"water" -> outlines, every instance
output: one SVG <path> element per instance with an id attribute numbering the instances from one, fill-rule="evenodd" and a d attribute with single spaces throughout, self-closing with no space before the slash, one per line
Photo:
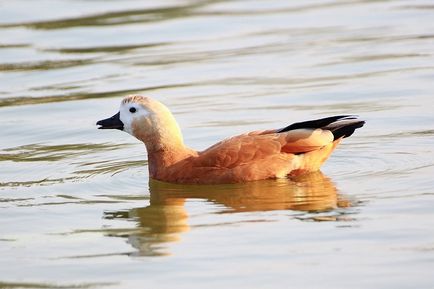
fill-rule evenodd
<path id="1" fill-rule="evenodd" d="M 433 1 L 427 1 L 85 1 L 16 1 L 0 1 L 0 120 L 3 128 L 0 144 L 0 288 L 274 288 L 432 288 L 434 263 L 434 160 L 433 156 L 434 126 L 434 40 Z M 250 130 L 281 127 L 293 122 L 336 114 L 359 114 L 368 124 L 345 141 L 324 166 L 322 172 L 294 180 L 265 181 L 246 184 L 196 187 L 149 182 L 144 146 L 124 132 L 96 130 L 95 122 L 115 113 L 122 97 L 131 93 L 150 95 L 169 105 L 181 125 L 188 146 L 203 149 L 223 138 Z"/>

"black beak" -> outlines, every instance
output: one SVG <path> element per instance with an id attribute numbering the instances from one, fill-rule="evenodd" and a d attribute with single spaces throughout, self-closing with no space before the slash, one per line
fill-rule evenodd
<path id="1" fill-rule="evenodd" d="M 96 125 L 100 125 L 101 126 L 97 129 L 116 129 L 123 130 L 124 126 L 123 122 L 120 119 L 120 112 L 118 112 L 118 113 L 111 117 L 106 119 L 101 120 L 96 123 Z"/>

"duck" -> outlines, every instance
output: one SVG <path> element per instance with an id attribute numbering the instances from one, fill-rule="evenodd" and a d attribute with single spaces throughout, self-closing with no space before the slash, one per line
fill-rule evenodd
<path id="1" fill-rule="evenodd" d="M 202 151 L 197 151 L 188 147 L 184 143 L 180 127 L 169 109 L 161 102 L 153 98 L 139 95 L 129 95 L 122 99 L 118 113 L 109 118 L 100 120 L 96 123 L 99 129 L 117 129 L 128 133 L 144 143 L 147 152 L 148 160 L 149 177 L 158 181 L 181 184 L 218 184 L 241 183 L 269 179 L 289 178 L 320 170 L 321 165 L 328 159 L 331 154 L 344 138 L 351 136 L 355 130 L 363 126 L 366 122 L 353 115 L 340 115 L 290 124 L 282 128 L 252 131 L 225 139 Z"/>

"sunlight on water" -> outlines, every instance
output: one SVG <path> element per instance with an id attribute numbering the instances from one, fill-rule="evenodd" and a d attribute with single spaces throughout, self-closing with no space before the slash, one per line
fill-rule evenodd
<path id="1" fill-rule="evenodd" d="M 205 1 L 116 1 L 16 0 L 0 4 L 0 118 L 2 125 L 0 149 L 0 288 L 222 288 L 433 288 L 432 274 L 434 255 L 433 206 L 434 80 L 434 29 L 432 1 Z M 175 185 L 149 180 L 146 151 L 143 145 L 123 132 L 97 130 L 94 122 L 116 112 L 122 96 L 135 93 L 151 95 L 167 105 L 180 123 L 188 146 L 201 150 L 226 137 L 253 130 L 284 127 L 290 123 L 337 114 L 357 114 L 367 121 L 366 126 L 344 141 L 320 172 L 295 179 L 262 181 L 236 185 L 196 186 Z"/>

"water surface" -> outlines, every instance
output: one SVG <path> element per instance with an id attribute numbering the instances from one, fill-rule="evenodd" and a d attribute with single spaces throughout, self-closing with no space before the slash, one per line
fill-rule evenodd
<path id="1" fill-rule="evenodd" d="M 0 119 L 2 126 L 0 145 L 0 288 L 222 288 L 432 288 L 434 264 L 434 158 L 433 154 L 434 132 L 434 34 L 433 1 L 157 1 L 30 1 L 0 1 Z M 357 114 L 367 120 L 367 125 L 345 141 L 324 166 L 322 172 L 292 180 L 263 181 L 244 184 L 196 187 L 149 182 L 145 147 L 127 134 L 117 131 L 97 131 L 94 122 L 116 113 L 121 97 L 133 93 L 151 95 L 170 107 L 182 127 L 187 145 L 200 150 L 226 137 L 251 130 L 282 127 L 292 122 L 338 114 Z"/>

